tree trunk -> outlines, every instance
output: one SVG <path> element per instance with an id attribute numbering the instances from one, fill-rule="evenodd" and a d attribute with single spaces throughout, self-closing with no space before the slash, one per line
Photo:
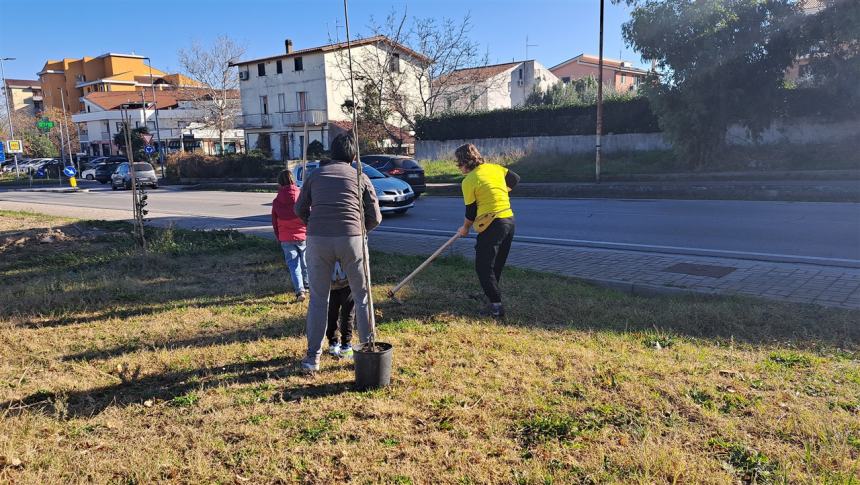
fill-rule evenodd
<path id="1" fill-rule="evenodd" d="M 219 132 L 220 141 L 221 151 L 220 155 L 222 156 L 226 154 L 225 142 L 224 131 L 223 129 L 220 129 Z"/>

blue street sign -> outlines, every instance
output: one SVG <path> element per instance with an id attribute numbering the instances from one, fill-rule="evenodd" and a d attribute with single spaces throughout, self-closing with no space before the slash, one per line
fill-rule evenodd
<path id="1" fill-rule="evenodd" d="M 145 153 L 149 155 L 150 155 L 156 152 L 156 150 L 154 146 L 150 145 L 146 145 L 144 149 Z"/>
<path id="2" fill-rule="evenodd" d="M 39 168 L 36 173 L 36 177 L 41 178 L 41 177 L 45 177 L 46 173 L 44 168 Z"/>
<path id="3" fill-rule="evenodd" d="M 67 166 L 63 169 L 63 173 L 68 177 L 73 177 L 77 174 L 75 167 L 71 166 Z"/>
<path id="4" fill-rule="evenodd" d="M 0 163 L 4 162 L 6 158 L 5 157 L 5 150 L 4 143 L 0 143 Z"/>

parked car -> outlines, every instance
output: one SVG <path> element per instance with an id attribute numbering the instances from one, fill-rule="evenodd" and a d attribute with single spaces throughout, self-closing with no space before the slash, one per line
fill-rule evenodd
<path id="1" fill-rule="evenodd" d="M 154 167 L 150 164 L 146 162 L 134 162 L 135 179 L 138 185 L 147 185 L 153 188 L 158 188 L 158 179 Z M 114 191 L 121 187 L 127 189 L 131 189 L 131 171 L 129 162 L 119 164 L 111 177 L 111 186 Z"/>
<path id="2" fill-rule="evenodd" d="M 114 156 L 110 157 L 106 157 L 102 164 L 96 167 L 94 175 L 95 179 L 100 183 L 105 184 L 111 180 L 111 176 L 119 165 L 123 163 L 128 163 L 128 160 L 124 157 L 119 157 Z"/>
<path id="3" fill-rule="evenodd" d="M 361 157 L 361 161 L 375 168 L 384 174 L 401 179 L 409 184 L 415 194 L 416 199 L 426 191 L 425 176 L 424 170 L 416 160 L 405 156 L 393 155 L 367 155 Z"/>
<path id="4" fill-rule="evenodd" d="M 26 174 L 30 174 L 34 175 L 42 165 L 52 160 L 52 158 L 37 158 L 29 161 L 23 164 L 19 164 L 19 169 Z"/>
<path id="5" fill-rule="evenodd" d="M 404 214 L 410 209 L 414 207 L 415 193 L 407 183 L 399 179 L 385 175 L 367 164 L 363 164 L 363 170 L 370 180 L 373 186 L 379 200 L 380 210 L 383 214 L 388 213 Z M 300 163 L 293 171 L 298 186 L 302 187 L 304 172 Z M 319 167 L 319 162 L 307 162 L 307 172 L 310 173 Z"/>
<path id="6" fill-rule="evenodd" d="M 82 171 L 80 175 L 81 179 L 91 180 L 95 180 L 95 175 L 96 169 L 106 161 L 108 157 L 100 157 L 89 161 L 86 168 L 82 167 Z"/>

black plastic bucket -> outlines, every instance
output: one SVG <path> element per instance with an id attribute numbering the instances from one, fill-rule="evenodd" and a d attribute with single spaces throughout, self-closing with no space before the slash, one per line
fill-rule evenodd
<path id="1" fill-rule="evenodd" d="M 382 342 L 375 342 L 373 351 L 358 348 L 354 349 L 355 384 L 356 389 L 361 390 L 390 386 L 393 348 L 391 344 Z"/>

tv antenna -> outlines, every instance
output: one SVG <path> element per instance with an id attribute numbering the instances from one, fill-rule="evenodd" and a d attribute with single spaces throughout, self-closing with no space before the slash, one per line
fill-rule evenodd
<path id="1" fill-rule="evenodd" d="M 538 45 L 536 44 L 530 44 L 528 35 L 526 36 L 525 51 L 525 59 L 523 60 L 529 60 L 529 47 L 538 47 Z"/>

